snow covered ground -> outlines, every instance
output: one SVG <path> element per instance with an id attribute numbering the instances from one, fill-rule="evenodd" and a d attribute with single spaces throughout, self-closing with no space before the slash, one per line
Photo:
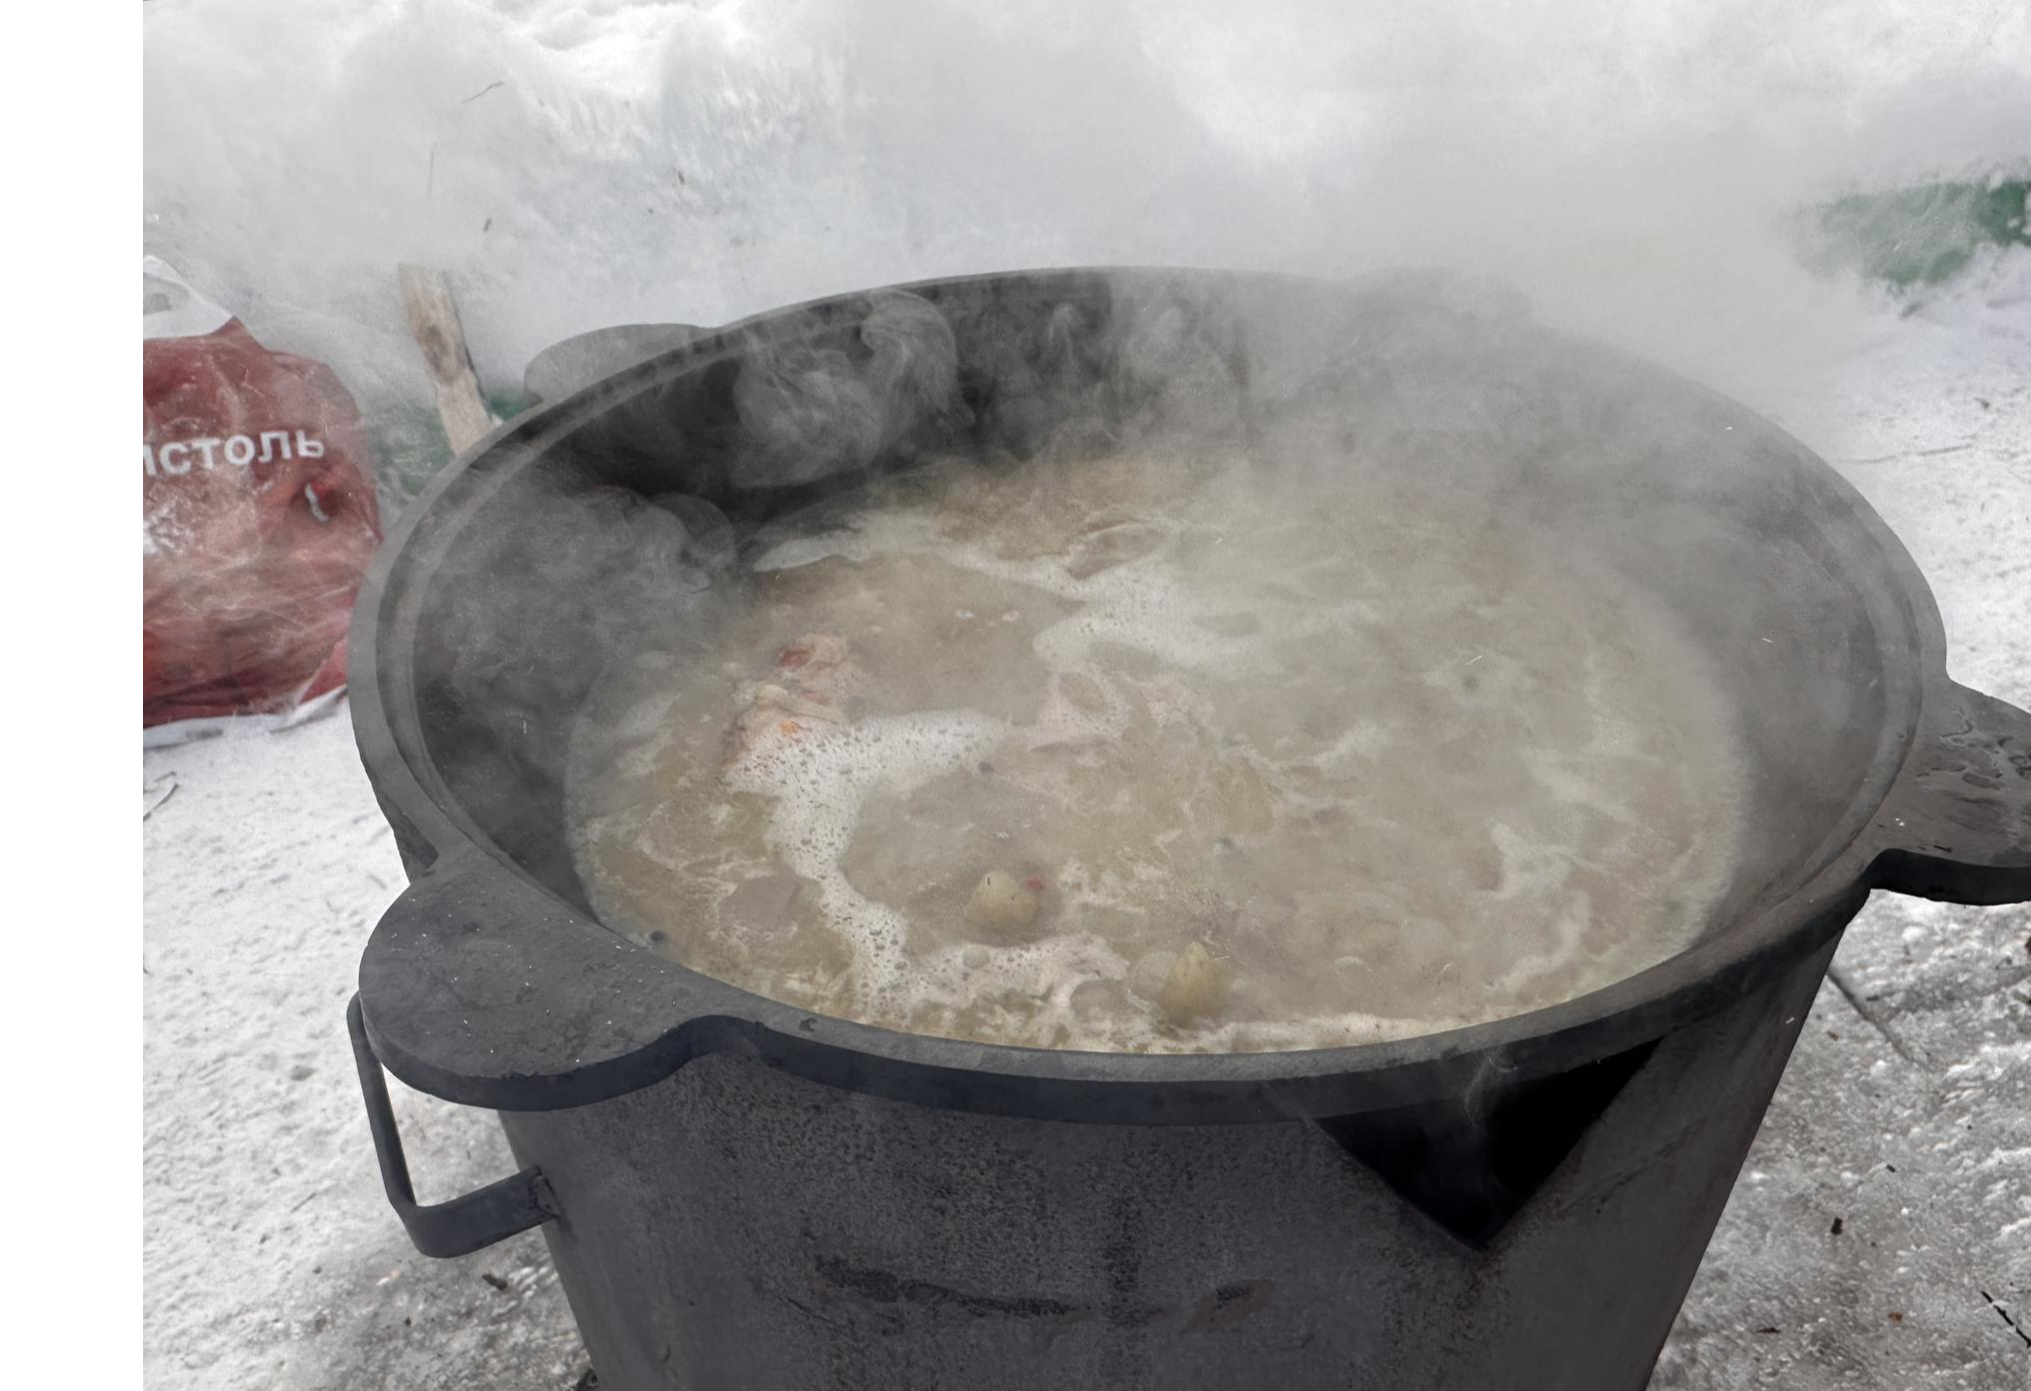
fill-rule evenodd
<path id="1" fill-rule="evenodd" d="M 451 1263 L 416 1257 L 381 1194 L 341 1019 L 363 941 L 402 881 L 400 866 L 340 718 L 275 735 L 200 743 L 145 755 L 145 1330 L 149 1384 L 161 1391 L 362 1391 L 486 1387 L 493 1391 L 563 1391 L 585 1363 L 539 1236 Z M 1879 895 L 1849 932 L 1834 969 L 1860 1008 L 1826 985 L 1653 1383 L 1677 1391 L 1873 1387 L 1891 1391 L 1995 1391 L 2030 1378 L 2031 1258 L 2031 909 L 1969 910 Z M 1956 677 L 2025 706 L 2031 699 L 2031 286 L 2021 258 L 1929 312 L 1873 320 L 1866 350 L 1747 394 L 1842 467 L 1904 538 L 1931 581 L 1945 616 Z M 424 1200 L 440 1200 L 512 1169 L 494 1119 L 413 1094 L 396 1083 L 396 1105 Z"/>

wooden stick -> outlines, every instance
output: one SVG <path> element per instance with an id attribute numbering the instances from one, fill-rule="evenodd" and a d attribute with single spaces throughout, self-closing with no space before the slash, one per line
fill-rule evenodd
<path id="1" fill-rule="evenodd" d="M 433 268 L 402 264 L 398 272 L 409 326 L 421 349 L 433 385 L 438 410 L 454 454 L 462 453 L 497 424 L 485 404 L 466 344 L 455 303 L 444 272 Z"/>

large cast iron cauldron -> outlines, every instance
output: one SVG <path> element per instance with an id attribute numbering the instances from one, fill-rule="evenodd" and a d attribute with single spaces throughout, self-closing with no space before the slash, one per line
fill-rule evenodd
<path id="1" fill-rule="evenodd" d="M 368 943 L 350 1022 L 388 1193 L 421 1250 L 458 1255 L 541 1222 L 603 1386 L 615 1388 L 1606 1388 L 1643 1387 L 1843 928 L 1876 887 L 1976 904 L 2031 899 L 2031 715 L 1952 683 L 1929 591 L 1895 537 L 1832 470 L 1764 420 L 1660 370 L 1539 327 L 1503 296 L 1454 279 L 1410 275 L 1345 286 L 1209 272 L 1071 271 L 984 276 L 824 300 L 693 337 L 507 425 L 445 473 L 403 518 L 359 600 L 351 658 L 356 737 L 413 881 Z M 1226 432 L 1269 443 L 1299 420 L 1495 498 L 1521 527 L 1579 526 L 1610 562 L 1666 600 L 1725 668 L 1757 766 L 1741 812 L 1754 847 L 1707 934 L 1675 959 L 1570 1003 L 1467 1029 L 1349 1049 L 1228 1056 L 1135 1056 L 1025 1050 L 898 1034 L 798 1011 L 689 972 L 595 922 L 563 844 L 559 783 L 565 729 L 592 679 L 640 643 L 672 645 L 723 590 L 742 536 L 782 509 L 935 453 L 1075 455 L 1137 432 Z M 524 1171 L 440 1207 L 414 1203 L 380 1068 L 440 1098 L 497 1110 Z M 557 533 L 549 521 L 616 485 L 678 511 L 690 533 L 679 554 L 636 555 L 622 508 L 609 531 Z"/>

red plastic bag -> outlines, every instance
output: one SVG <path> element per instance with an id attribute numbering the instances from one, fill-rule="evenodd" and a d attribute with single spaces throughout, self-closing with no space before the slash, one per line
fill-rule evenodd
<path id="1" fill-rule="evenodd" d="M 372 469 L 354 401 L 329 369 L 314 361 L 265 349 L 237 319 L 199 297 L 163 262 L 144 259 L 144 729 L 159 743 L 180 722 L 248 716 L 283 722 L 343 687 L 346 632 L 355 593 L 380 538 Z"/>

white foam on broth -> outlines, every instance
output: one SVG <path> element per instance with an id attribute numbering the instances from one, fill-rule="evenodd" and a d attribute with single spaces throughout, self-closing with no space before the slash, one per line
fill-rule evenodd
<path id="1" fill-rule="evenodd" d="M 1274 488 L 1244 459 L 1182 461 L 1151 455 L 990 473 L 964 464 L 927 472 L 816 535 L 788 526 L 751 561 L 759 591 L 751 613 L 708 659 L 634 662 L 609 676 L 575 733 L 567 792 L 580 874 L 602 919 L 702 970 L 799 1007 L 900 1028 L 985 1041 L 1120 1051 L 1233 1051 L 1334 1046 L 1473 1023 L 1568 999 L 1671 956 L 1695 938 L 1729 881 L 1742 759 L 1717 674 L 1660 603 L 1565 546 L 1534 544 L 1469 506 L 1412 490 Z M 1002 922 L 974 902 L 988 874 L 1003 875 Z"/>

